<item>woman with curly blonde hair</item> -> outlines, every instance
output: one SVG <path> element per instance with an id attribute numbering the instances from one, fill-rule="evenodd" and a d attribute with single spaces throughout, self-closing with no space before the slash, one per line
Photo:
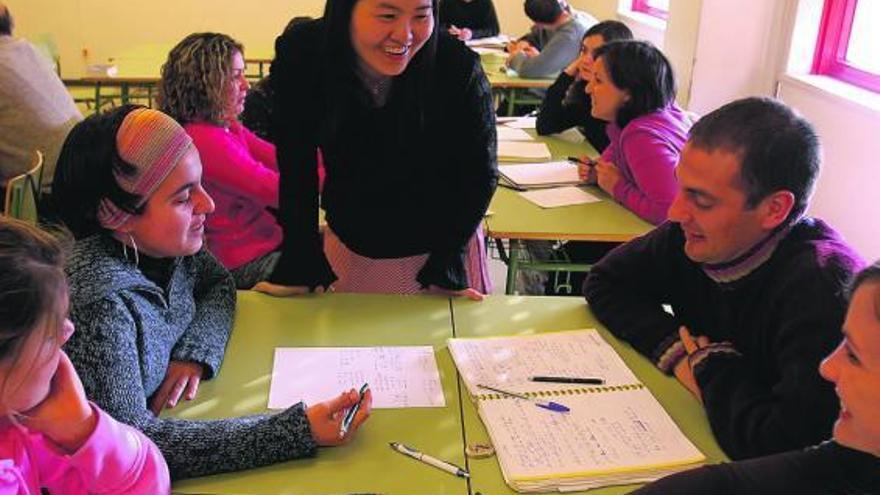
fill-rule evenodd
<path id="1" fill-rule="evenodd" d="M 248 289 L 258 282 L 266 279 L 276 265 L 279 254 L 277 250 L 282 240 L 282 230 L 269 209 L 278 207 L 279 178 L 274 145 L 259 138 L 238 121 L 250 83 L 245 78 L 244 46 L 224 33 L 195 33 L 186 37 L 172 49 L 163 67 L 158 99 L 161 109 L 182 124 L 193 140 L 202 160 L 204 186 L 216 203 L 215 213 L 207 219 L 205 233 L 209 248 L 225 267 L 231 270 L 238 288 Z"/>

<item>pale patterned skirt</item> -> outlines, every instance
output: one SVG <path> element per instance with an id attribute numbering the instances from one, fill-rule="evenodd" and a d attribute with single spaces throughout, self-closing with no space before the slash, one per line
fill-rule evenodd
<path id="1" fill-rule="evenodd" d="M 334 284 L 335 292 L 413 294 L 424 293 L 416 277 L 427 260 L 427 254 L 399 258 L 377 259 L 361 256 L 347 248 L 329 227 L 324 230 L 324 252 L 338 279 Z M 465 263 L 469 286 L 484 294 L 490 294 L 492 287 L 488 272 L 484 235 L 481 224 L 468 243 Z"/>

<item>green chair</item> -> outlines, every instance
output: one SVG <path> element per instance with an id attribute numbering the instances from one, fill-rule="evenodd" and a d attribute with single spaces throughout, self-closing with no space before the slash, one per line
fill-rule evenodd
<path id="1" fill-rule="evenodd" d="M 6 191 L 4 212 L 7 216 L 36 223 L 38 219 L 38 210 L 37 206 L 41 195 L 43 164 L 43 153 L 36 149 L 33 156 L 30 171 L 12 178 L 6 183 Z"/>

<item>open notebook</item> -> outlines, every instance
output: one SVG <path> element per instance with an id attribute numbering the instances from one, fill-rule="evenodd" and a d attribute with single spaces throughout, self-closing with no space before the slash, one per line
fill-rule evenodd
<path id="1" fill-rule="evenodd" d="M 493 442 L 504 478 L 513 489 L 523 492 L 583 490 L 610 485 L 646 482 L 701 464 L 705 458 L 683 434 L 650 392 L 635 376 L 611 347 L 594 329 L 523 336 L 463 339 L 449 339 L 448 347 L 471 395 L 477 403 L 479 414 Z M 533 402 L 484 391 L 477 384 L 486 385 L 560 403 L 570 408 L 570 412 L 560 413 L 536 407 Z M 606 382 L 600 386 L 541 383 L 529 381 L 532 375 L 578 376 L 602 377 Z"/>
<path id="2" fill-rule="evenodd" d="M 526 163 L 514 165 L 499 165 L 499 172 L 503 185 L 519 190 L 523 190 L 574 185 L 581 183 L 576 164 L 565 161 L 555 161 L 540 163 Z"/>

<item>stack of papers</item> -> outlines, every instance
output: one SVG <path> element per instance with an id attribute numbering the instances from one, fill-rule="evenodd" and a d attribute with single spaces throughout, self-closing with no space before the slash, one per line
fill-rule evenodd
<path id="1" fill-rule="evenodd" d="M 508 127 L 524 129 L 532 129 L 536 128 L 536 123 L 537 117 L 522 116 L 524 117 L 499 117 L 496 119 L 496 123 L 503 126 Z"/>
<path id="2" fill-rule="evenodd" d="M 516 165 L 506 165 L 498 167 L 503 184 L 515 189 L 523 190 L 575 185 L 580 183 L 577 164 L 565 161 L 556 161 L 541 163 L 527 163 Z"/>
<path id="3" fill-rule="evenodd" d="M 498 160 L 506 162 L 525 162 L 548 161 L 552 158 L 551 152 L 545 143 L 529 141 L 498 141 Z"/>
<path id="4" fill-rule="evenodd" d="M 521 128 L 517 128 L 504 126 L 497 126 L 497 141 L 534 141 L 533 137 Z"/>
<path id="5" fill-rule="evenodd" d="M 504 34 L 500 34 L 496 36 L 469 40 L 464 43 L 470 48 L 478 47 L 484 47 L 503 48 L 513 39 L 509 36 Z"/>

